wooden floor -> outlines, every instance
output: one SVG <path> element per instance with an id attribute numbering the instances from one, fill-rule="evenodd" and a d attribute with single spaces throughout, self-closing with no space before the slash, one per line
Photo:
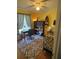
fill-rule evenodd
<path id="1" fill-rule="evenodd" d="M 45 51 L 41 51 L 43 52 L 39 52 L 41 53 L 37 56 L 36 57 L 35 59 L 51 59 L 51 54 Z"/>
<path id="2" fill-rule="evenodd" d="M 51 55 L 47 52 L 45 51 L 41 51 L 38 56 L 35 57 L 35 59 L 51 59 Z M 16 59 L 28 59 L 26 58 L 25 58 L 23 53 L 19 52 L 18 54 L 18 58 Z"/>

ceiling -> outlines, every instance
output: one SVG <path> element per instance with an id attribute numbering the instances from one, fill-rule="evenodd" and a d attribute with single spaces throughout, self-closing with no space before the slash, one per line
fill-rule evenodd
<path id="1" fill-rule="evenodd" d="M 49 11 L 48 10 L 52 8 L 56 8 L 57 6 L 57 0 L 45 0 L 47 1 L 43 0 L 17 0 L 17 9 L 22 9 L 32 12 L 39 13 L 43 12 L 41 13 L 45 12 Z M 38 11 L 37 12 L 36 7 L 40 7 L 40 10 Z"/>

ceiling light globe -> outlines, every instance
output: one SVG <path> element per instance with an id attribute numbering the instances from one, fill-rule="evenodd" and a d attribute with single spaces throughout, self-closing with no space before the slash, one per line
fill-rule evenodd
<path id="1" fill-rule="evenodd" d="M 36 10 L 39 11 L 41 9 L 38 7 L 36 7 Z"/>

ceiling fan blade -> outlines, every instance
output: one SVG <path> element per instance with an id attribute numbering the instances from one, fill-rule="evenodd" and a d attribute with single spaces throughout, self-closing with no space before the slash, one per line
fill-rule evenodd
<path id="1" fill-rule="evenodd" d="M 31 0 L 29 1 L 35 2 L 35 0 Z"/>
<path id="2" fill-rule="evenodd" d="M 31 6 L 25 7 L 27 8 L 34 7 L 34 5 L 29 5 Z"/>
<path id="3" fill-rule="evenodd" d="M 40 1 L 43 2 L 50 1 L 48 0 L 42 0 L 44 1 Z"/>
<path id="4" fill-rule="evenodd" d="M 48 8 L 46 6 L 42 6 L 44 8 Z"/>

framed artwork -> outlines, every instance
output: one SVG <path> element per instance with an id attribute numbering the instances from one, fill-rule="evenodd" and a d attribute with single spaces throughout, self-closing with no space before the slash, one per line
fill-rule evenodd
<path id="1" fill-rule="evenodd" d="M 54 20 L 53 25 L 56 25 L 56 20 Z"/>
<path id="2" fill-rule="evenodd" d="M 45 18 L 45 25 L 49 25 L 49 17 L 47 15 Z"/>

